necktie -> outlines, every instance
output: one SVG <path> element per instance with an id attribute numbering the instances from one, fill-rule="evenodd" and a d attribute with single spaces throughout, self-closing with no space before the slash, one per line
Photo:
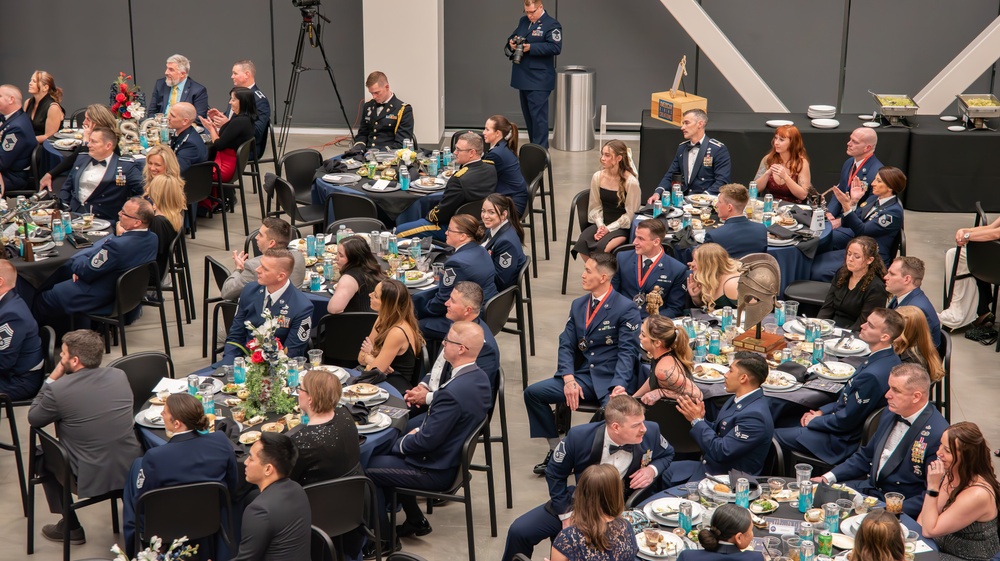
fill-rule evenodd
<path id="1" fill-rule="evenodd" d="M 633 450 L 634 444 L 626 444 L 622 445 L 610 444 L 609 447 L 609 454 L 615 454 L 616 452 L 623 451 L 631 453 Z"/>
<path id="2" fill-rule="evenodd" d="M 107 164 L 106 161 L 97 159 L 92 157 L 91 160 L 91 164 L 93 165 L 106 167 Z"/>
<path id="3" fill-rule="evenodd" d="M 590 307 L 590 313 L 593 313 L 596 308 L 600 305 L 600 300 L 596 298 L 592 298 L 591 300 Z"/>
<path id="4" fill-rule="evenodd" d="M 642 274 L 645 275 L 648 271 L 648 270 L 652 263 L 652 260 L 647 258 L 646 260 L 645 258 L 643 263 L 642 270 Z"/>
<path id="5" fill-rule="evenodd" d="M 265 294 L 264 305 L 264 309 L 270 308 L 271 306 L 271 298 L 269 294 Z"/>
<path id="6" fill-rule="evenodd" d="M 173 86 L 171 90 L 170 101 L 170 105 L 173 105 L 177 103 L 178 94 L 178 90 L 177 86 Z"/>
<path id="7" fill-rule="evenodd" d="M 897 298 L 894 296 L 892 297 L 891 297 L 888 304 L 888 308 L 891 309 L 896 309 L 898 306 L 898 302 Z"/>
<path id="8" fill-rule="evenodd" d="M 4 123 L 6 121 L 6 117 L 4 115 L 0 115 L 0 123 Z"/>

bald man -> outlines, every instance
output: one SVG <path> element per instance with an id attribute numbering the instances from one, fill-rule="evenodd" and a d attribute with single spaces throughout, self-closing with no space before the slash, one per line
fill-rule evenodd
<path id="1" fill-rule="evenodd" d="M 176 154 L 182 174 L 192 165 L 203 162 L 208 161 L 208 151 L 203 140 L 198 132 L 192 126 L 198 115 L 194 105 L 187 102 L 180 102 L 171 106 L 168 115 L 168 126 L 175 131 L 175 135 L 171 141 L 170 146 Z"/>
<path id="2" fill-rule="evenodd" d="M 29 171 L 31 155 L 37 144 L 30 117 L 22 111 L 22 93 L 16 86 L 5 84 L 0 87 L 0 159 L 0 194 L 13 190 L 19 190 L 28 188 Z"/>
<path id="3" fill-rule="evenodd" d="M 44 358 L 41 342 L 38 336 L 38 326 L 27 305 L 14 289 L 17 281 L 17 273 L 15 267 L 7 259 L 0 260 L 0 393 L 8 394 L 14 401 L 31 399 L 36 395 L 44 380 Z"/>
<path id="4" fill-rule="evenodd" d="M 839 184 L 835 187 L 845 193 L 849 193 L 852 185 L 861 182 L 866 182 L 869 186 L 883 165 L 874 155 L 877 142 L 877 134 L 874 129 L 866 127 L 859 127 L 852 132 L 848 140 L 846 153 L 849 157 L 843 165 Z M 834 228 L 840 227 L 840 219 L 843 212 L 842 206 L 836 197 L 831 197 L 828 207 L 827 219 L 831 221 Z M 862 199 L 866 198 L 871 193 L 869 188 Z"/>

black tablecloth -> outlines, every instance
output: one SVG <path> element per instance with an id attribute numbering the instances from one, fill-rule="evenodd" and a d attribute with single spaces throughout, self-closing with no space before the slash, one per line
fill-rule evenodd
<path id="1" fill-rule="evenodd" d="M 975 201 L 982 201 L 985 211 L 1000 211 L 1000 199 L 995 194 L 997 186 L 1000 182 L 1000 160 L 996 156 L 1000 147 L 1000 132 L 984 130 L 952 132 L 946 128 L 960 123 L 940 121 L 937 117 L 915 117 L 916 127 L 910 130 L 908 185 L 903 198 L 905 208 L 917 211 L 940 212 L 975 212 Z M 1000 119 L 993 119 L 990 124 L 1000 127 Z M 881 160 L 881 128 L 878 153 Z"/>

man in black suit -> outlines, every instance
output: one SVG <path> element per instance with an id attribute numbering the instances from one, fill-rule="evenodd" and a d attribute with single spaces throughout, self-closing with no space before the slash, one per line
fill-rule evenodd
<path id="1" fill-rule="evenodd" d="M 749 201 L 749 194 L 747 188 L 739 184 L 727 184 L 721 188 L 717 203 L 718 218 L 725 223 L 713 230 L 706 231 L 704 243 L 716 243 L 723 246 L 732 258 L 739 259 L 751 253 L 765 253 L 768 247 L 766 227 L 761 223 L 750 221 L 744 214 L 745 208 Z"/>
<path id="2" fill-rule="evenodd" d="M 264 432 L 259 441 L 253 444 L 245 464 L 247 481 L 258 486 L 260 493 L 246 508 L 243 515 L 239 551 L 232 561 L 241 561 L 266 559 L 270 561 L 299 561 L 310 558 L 311 536 L 311 510 L 307 495 L 298 483 L 287 478 L 299 454 L 292 440 L 284 434 Z"/>
<path id="3" fill-rule="evenodd" d="M 114 222 L 118 220 L 118 212 L 122 210 L 127 200 L 131 197 L 143 196 L 143 181 L 140 169 L 131 158 L 121 157 L 114 153 L 117 142 L 117 136 L 110 128 L 98 127 L 92 131 L 88 154 L 79 155 L 59 193 L 59 198 L 74 212 L 92 212 L 96 217 Z"/>
<path id="4" fill-rule="evenodd" d="M 240 60 L 233 65 L 231 77 L 235 87 L 244 87 L 249 89 L 253 92 L 257 113 L 257 119 L 254 123 L 255 131 L 255 139 L 258 158 L 262 156 L 267 139 L 268 128 L 271 112 L 270 104 L 264 93 L 258 87 L 255 81 L 256 70 L 254 63 L 250 60 Z M 232 108 L 224 112 L 213 108 L 208 110 L 208 116 L 219 129 L 232 117 Z"/>
<path id="5" fill-rule="evenodd" d="M 178 53 L 167 58 L 164 77 L 159 79 L 154 86 L 152 98 L 146 113 L 153 115 L 160 112 L 166 114 L 173 105 L 180 102 L 189 102 L 196 108 L 198 117 L 206 117 L 208 110 L 208 97 L 207 90 L 204 86 L 189 78 L 190 60 Z"/>
<path id="6" fill-rule="evenodd" d="M 452 368 L 452 377 L 438 389 L 422 424 L 396 440 L 388 451 L 372 457 L 365 471 L 377 487 L 379 500 L 378 514 L 383 517 L 381 527 L 384 539 L 389 537 L 390 529 L 385 506 L 384 489 L 396 487 L 416 488 L 431 491 L 444 491 L 453 483 L 460 465 L 463 443 L 486 417 L 493 400 L 489 379 L 486 373 L 474 363 L 483 345 L 484 333 L 478 324 L 470 322 L 455 322 L 443 341 L 445 357 Z M 407 517 L 405 523 L 397 527 L 397 535 L 401 537 L 428 535 L 432 530 L 413 496 L 400 496 L 399 501 Z M 390 543 L 384 543 L 383 552 L 393 551 Z"/>

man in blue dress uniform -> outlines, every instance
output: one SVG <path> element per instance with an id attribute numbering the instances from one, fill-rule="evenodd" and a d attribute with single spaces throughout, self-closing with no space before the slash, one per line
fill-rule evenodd
<path id="1" fill-rule="evenodd" d="M 29 170 L 31 155 L 38 143 L 36 139 L 30 117 L 21 110 L 23 102 L 21 92 L 16 86 L 5 84 L 0 87 L 0 194 L 10 191 L 28 189 Z"/>
<path id="2" fill-rule="evenodd" d="M 568 321 L 559 341 L 557 371 L 553 377 L 531 385 L 524 392 L 531 438 L 546 438 L 550 449 L 544 460 L 534 468 L 534 474 L 543 474 L 559 441 L 556 424 L 551 405 L 564 402 L 570 410 L 576 410 L 582 400 L 593 403 L 605 403 L 610 396 L 635 392 L 638 386 L 639 329 L 641 325 L 641 318 L 635 303 L 612 288 L 611 281 L 616 269 L 614 258 L 605 253 L 595 253 L 586 263 L 582 278 L 583 289 L 590 293 L 577 299 L 572 303 Z"/>
<path id="3" fill-rule="evenodd" d="M 888 410 L 882 413 L 876 431 L 867 444 L 829 472 L 813 480 L 830 483 L 841 482 L 865 495 L 873 495 L 884 501 L 885 493 L 896 492 L 904 495 L 903 511 L 915 519 L 921 511 L 925 495 L 937 497 L 937 489 L 927 489 L 927 466 L 936 456 L 942 434 L 949 426 L 935 406 L 928 403 L 931 382 L 928 373 L 920 365 L 909 363 L 895 366 L 890 373 L 886 398 Z"/>
<path id="4" fill-rule="evenodd" d="M 91 133 L 89 153 L 79 155 L 59 193 L 59 198 L 74 212 L 92 212 L 96 217 L 114 222 L 118 220 L 118 214 L 123 208 L 126 201 L 131 197 L 140 197 L 143 193 L 143 180 L 141 170 L 131 158 L 121 157 L 113 152 L 117 144 L 117 135 L 106 127 L 97 127 Z"/>
<path id="5" fill-rule="evenodd" d="M 185 102 L 180 102 L 171 107 L 168 114 L 168 125 L 175 130 L 175 135 L 170 142 L 170 147 L 176 154 L 182 175 L 191 166 L 208 160 L 208 150 L 202 138 L 193 125 L 197 116 L 193 105 Z"/>
<path id="6" fill-rule="evenodd" d="M 836 401 L 804 414 L 798 427 L 779 428 L 776 433 L 779 442 L 785 449 L 796 450 L 808 453 L 831 465 L 841 462 L 857 449 L 865 421 L 869 415 L 884 405 L 889 383 L 889 372 L 901 362 L 892 347 L 892 343 L 902 332 L 904 320 L 897 312 L 883 308 L 876 308 L 870 313 L 866 322 L 862 324 L 860 338 L 870 346 L 872 352 L 866 361 L 859 366 L 855 374 L 841 390 Z"/>
<path id="7" fill-rule="evenodd" d="M 257 113 L 257 118 L 254 123 L 255 133 L 255 140 L 258 159 L 263 155 L 267 139 L 271 110 L 269 102 L 265 95 L 258 87 L 255 82 L 256 69 L 254 63 L 250 60 L 240 60 L 233 65 L 231 78 L 235 87 L 245 87 L 251 90 L 254 96 Z M 213 108 L 208 110 L 208 117 L 219 129 L 232 117 L 232 108 L 224 112 Z"/>
<path id="8" fill-rule="evenodd" d="M 40 324 L 52 325 L 59 334 L 68 326 L 68 317 L 74 314 L 103 314 L 111 312 L 115 298 L 116 282 L 122 273 L 139 265 L 155 261 L 158 244 L 157 236 L 147 228 L 154 217 L 154 212 L 150 203 L 143 198 L 133 197 L 125 203 L 118 217 L 119 223 L 124 231 L 120 236 L 111 234 L 102 238 L 91 247 L 80 251 L 58 269 L 47 283 L 35 301 L 35 314 Z"/>
<path id="9" fill-rule="evenodd" d="M 548 148 L 548 119 L 549 97 L 555 86 L 555 58 L 561 51 L 562 46 L 561 25 L 543 9 L 542 0 L 524 0 L 524 15 L 505 45 L 505 53 L 512 61 L 511 86 L 519 91 L 520 102 L 530 142 Z M 520 62 L 516 62 L 516 55 L 523 48 L 523 53 Z M 515 37 L 523 39 L 523 44 L 519 46 L 515 44 Z"/>
<path id="10" fill-rule="evenodd" d="M 147 112 L 151 116 L 157 113 L 167 114 L 173 105 L 180 102 L 190 102 L 196 110 L 199 117 L 207 117 L 208 108 L 208 97 L 207 90 L 204 86 L 189 78 L 190 66 L 190 60 L 178 53 L 167 58 L 164 76 L 156 81 L 150 103 Z"/>
<path id="11" fill-rule="evenodd" d="M 623 487 L 626 497 L 631 491 L 646 488 L 668 469 L 674 456 L 674 450 L 660 432 L 658 424 L 644 421 L 644 406 L 629 395 L 619 395 L 609 399 L 605 411 L 605 420 L 571 428 L 557 447 L 545 472 L 551 501 L 522 515 L 509 528 L 502 561 L 512 561 L 515 555 L 520 554 L 530 557 L 534 547 L 546 538 L 553 539 L 561 529 L 572 524 L 574 486 L 567 484 L 571 474 L 577 479 L 591 465 L 608 464 L 616 468 L 623 480 Z"/>
<path id="12" fill-rule="evenodd" d="M 900 256 L 895 259 L 889 268 L 884 278 L 886 290 L 891 296 L 888 306 L 889 309 L 895 309 L 901 306 L 916 306 L 923 312 L 928 324 L 932 340 L 936 348 L 941 349 L 941 327 L 940 320 L 934 307 L 920 287 L 924 276 L 925 266 L 921 259 L 911 256 Z"/>
<path id="13" fill-rule="evenodd" d="M 9 260 L 3 259 L 0 263 L 0 393 L 7 394 L 14 401 L 32 399 L 38 392 L 45 378 L 44 365 L 44 353 L 38 334 L 38 326 L 27 305 L 16 292 L 17 271 Z"/>
<path id="14" fill-rule="evenodd" d="M 646 308 L 646 297 L 656 286 L 660 287 L 663 305 L 660 310 L 660 315 L 672 318 L 683 315 L 686 298 L 686 280 L 689 274 L 687 267 L 663 251 L 662 242 L 666 232 L 662 220 L 643 220 L 636 226 L 634 241 L 634 250 L 617 252 L 617 270 L 612 280 L 612 288 L 634 301 L 643 319 L 648 315 Z"/>
<path id="15" fill-rule="evenodd" d="M 849 157 L 843 165 L 839 183 L 836 187 L 841 193 L 849 193 L 852 187 L 863 183 L 870 186 L 876 175 L 883 165 L 874 154 L 877 142 L 877 134 L 874 129 L 866 127 L 859 127 L 853 131 L 847 144 L 847 153 Z M 844 209 L 840 201 L 834 195 L 828 205 L 827 220 L 831 221 L 835 228 L 840 226 L 839 218 L 843 215 Z M 870 194 L 870 188 L 865 188 L 864 198 Z"/>
<path id="16" fill-rule="evenodd" d="M 227 338 L 223 358 L 212 367 L 231 364 L 237 356 L 243 356 L 245 352 L 236 344 L 244 346 L 251 339 L 246 322 L 256 327 L 263 323 L 262 311 L 266 308 L 270 309 L 272 316 L 279 323 L 275 334 L 284 346 L 288 357 L 304 356 L 308 348 L 312 325 L 313 303 L 296 287 L 291 285 L 289 278 L 296 262 L 288 249 L 268 249 L 264 254 L 257 269 L 258 280 L 245 286 L 239 300 L 239 305 Z"/>
<path id="17" fill-rule="evenodd" d="M 681 185 L 685 194 L 709 193 L 717 194 L 723 185 L 730 183 L 731 163 L 727 148 L 719 141 L 706 136 L 705 130 L 708 120 L 706 112 L 700 109 L 692 109 L 684 112 L 681 128 L 685 141 L 679 145 L 674 159 L 653 195 L 648 199 L 649 205 L 661 197 L 664 190 L 670 191 L 673 179 L 678 174 L 681 178 Z"/>
<path id="18" fill-rule="evenodd" d="M 732 258 L 739 259 L 751 253 L 766 253 L 768 245 L 767 240 L 767 228 L 761 223 L 750 221 L 744 214 L 745 208 L 749 201 L 749 192 L 745 186 L 738 184 L 727 184 L 721 188 L 717 203 L 717 207 L 719 219 L 725 221 L 722 225 L 712 230 L 707 231 L 704 239 L 705 243 L 716 243 L 723 246 Z"/>
<path id="19" fill-rule="evenodd" d="M 374 71 L 366 78 L 366 87 L 373 98 L 364 104 L 361 111 L 361 124 L 355 138 L 355 142 L 346 153 L 355 156 L 363 154 L 368 150 L 394 150 L 402 148 L 404 139 L 414 140 L 414 122 L 412 106 L 400 100 L 390 89 L 387 77 L 383 72 Z"/>
<path id="20" fill-rule="evenodd" d="M 664 485 L 673 485 L 690 480 L 698 481 L 706 474 L 728 474 L 732 468 L 754 475 L 760 474 L 763 469 L 774 431 L 773 424 L 767 401 L 760 386 L 768 376 L 768 365 L 758 354 L 742 351 L 736 354 L 736 361 L 725 375 L 726 391 L 736 394 L 726 402 L 714 421 L 705 421 L 705 403 L 686 396 L 678 398 L 678 409 L 691 424 L 690 434 L 698 443 L 703 451 L 703 460 L 699 462 L 692 461 L 678 462 L 664 475 Z"/>

